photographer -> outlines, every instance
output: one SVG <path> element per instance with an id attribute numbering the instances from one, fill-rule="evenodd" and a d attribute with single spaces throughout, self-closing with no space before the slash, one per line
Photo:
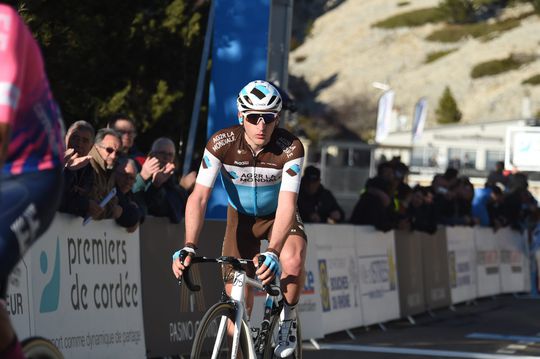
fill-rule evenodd
<path id="1" fill-rule="evenodd" d="M 188 196 L 187 192 L 184 188 L 180 186 L 175 170 L 176 167 L 174 163 L 176 151 L 173 141 L 165 137 L 161 137 L 154 141 L 152 145 L 151 150 L 142 167 L 141 172 L 137 175 L 133 190 L 134 193 L 143 192 L 149 215 L 160 217 L 167 217 L 173 223 L 180 223 L 184 215 L 185 204 Z"/>

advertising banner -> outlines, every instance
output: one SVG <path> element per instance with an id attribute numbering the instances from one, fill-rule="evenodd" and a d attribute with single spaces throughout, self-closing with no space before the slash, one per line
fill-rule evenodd
<path id="1" fill-rule="evenodd" d="M 376 136 L 375 141 L 378 143 L 382 142 L 388 135 L 390 130 L 392 115 L 395 93 L 393 90 L 386 90 L 380 97 L 378 101 L 378 109 L 376 131 Z"/>
<path id="2" fill-rule="evenodd" d="M 477 273 L 476 266 L 476 251 L 474 237 L 474 229 L 470 227 L 446 227 L 446 232 L 448 251 L 449 276 L 450 280 L 451 296 L 453 304 L 459 303 L 475 299 L 477 292 L 477 284 L 476 277 Z"/>
<path id="3" fill-rule="evenodd" d="M 24 311 L 26 307 L 28 312 L 23 314 L 27 319 L 23 320 L 22 316 L 14 315 L 14 324 L 18 333 L 43 336 L 53 341 L 67 358 L 145 357 L 145 345 L 143 327 L 138 232 L 130 234 L 110 220 L 93 222 L 83 227 L 81 218 L 58 214 L 48 231 L 36 242 L 25 256 L 23 263 L 10 279 L 10 283 L 18 282 L 21 286 L 10 285 L 8 290 L 10 302 L 20 303 L 17 307 Z"/>
<path id="4" fill-rule="evenodd" d="M 238 115 L 236 100 L 239 92 L 248 82 L 259 79 L 263 80 L 267 79 L 269 29 L 271 4 L 271 0 L 252 0 L 248 1 L 226 0 L 214 0 L 215 12 L 212 46 L 212 58 L 208 103 L 207 138 L 215 132 L 238 123 Z M 221 219 L 226 218 L 227 208 L 227 197 L 220 179 L 218 179 L 207 207 L 206 218 Z"/>
<path id="5" fill-rule="evenodd" d="M 504 293 L 509 293 L 524 292 L 530 290 L 530 276 L 529 265 L 528 248 L 525 235 L 522 234 L 509 228 L 504 228 L 497 231 L 495 235 L 500 251 L 500 268 L 501 290 Z"/>
<path id="6" fill-rule="evenodd" d="M 185 285 L 179 286 L 178 281 L 174 278 L 171 268 L 172 254 L 183 246 L 184 236 L 184 224 L 171 224 L 167 218 L 147 217 L 140 230 L 143 310 L 147 352 L 149 357 L 156 357 L 176 355 L 189 355 L 194 337 L 200 320 L 208 308 L 218 301 L 223 288 L 223 284 L 220 265 L 210 263 L 194 265 L 190 270 L 190 276 L 195 284 L 201 285 L 201 290 L 197 292 L 190 292 Z M 225 221 L 206 221 L 199 239 L 197 256 L 216 257 L 220 256 L 225 228 Z"/>
<path id="7" fill-rule="evenodd" d="M 30 255 L 28 253 L 25 257 L 19 261 L 17 265 L 12 271 L 8 281 L 8 288 L 6 300 L 6 307 L 11 320 L 19 338 L 26 338 L 31 336 L 35 332 L 33 308 L 32 298 L 33 298 L 32 290 L 33 288 L 30 277 L 32 274 Z"/>
<path id="8" fill-rule="evenodd" d="M 498 245 L 493 229 L 489 228 L 480 228 L 474 228 L 475 234 L 475 240 L 477 264 L 477 297 L 483 297 L 501 293 L 500 274 L 500 261 Z"/>
<path id="9" fill-rule="evenodd" d="M 426 310 L 424 291 L 423 265 L 422 256 L 422 242 L 415 232 L 397 230 L 394 231 L 395 241 L 398 280 L 399 286 L 399 300 L 401 317 L 405 317 L 418 314 Z"/>
<path id="10" fill-rule="evenodd" d="M 432 235 L 422 232 L 416 232 L 416 236 L 420 237 L 422 243 L 422 247 L 424 282 L 424 289 L 426 304 L 429 309 L 436 309 L 450 306 L 451 302 L 450 292 L 448 258 L 447 252 L 446 233 L 445 228 L 439 228 L 436 233 Z"/>
<path id="11" fill-rule="evenodd" d="M 400 318 L 399 298 L 395 252 L 394 239 L 394 231 L 384 233 L 376 230 L 370 226 L 355 226 L 355 240 L 357 256 L 362 308 L 363 314 L 364 326 Z"/>
<path id="12" fill-rule="evenodd" d="M 351 225 L 321 225 L 310 225 L 310 242 L 316 244 L 317 250 L 323 323 L 325 333 L 331 333 L 364 325 L 361 304 L 360 279 L 356 251 L 355 227 Z"/>

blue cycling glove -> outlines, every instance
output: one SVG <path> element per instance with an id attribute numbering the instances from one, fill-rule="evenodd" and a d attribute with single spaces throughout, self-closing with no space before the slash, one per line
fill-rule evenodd
<path id="1" fill-rule="evenodd" d="M 261 255 L 265 256 L 265 260 L 263 264 L 267 266 L 272 272 L 275 276 L 280 276 L 281 274 L 281 268 L 278 256 L 275 253 L 271 252 L 263 252 L 265 253 L 261 253 Z"/>
<path id="2" fill-rule="evenodd" d="M 187 246 L 183 248 L 182 249 L 175 252 L 172 257 L 173 261 L 174 261 L 180 257 L 185 258 L 189 255 L 195 256 L 196 252 L 194 248 Z"/>

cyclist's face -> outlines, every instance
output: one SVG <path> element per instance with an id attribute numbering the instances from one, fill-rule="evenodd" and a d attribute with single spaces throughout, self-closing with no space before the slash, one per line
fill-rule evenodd
<path id="1" fill-rule="evenodd" d="M 89 152 L 93 145 L 93 141 L 94 141 L 92 133 L 90 131 L 80 128 L 72 132 L 67 135 L 66 140 L 66 144 L 67 148 L 72 148 L 78 155 L 82 156 L 86 156 Z"/>
<path id="2" fill-rule="evenodd" d="M 117 137 L 110 135 L 105 135 L 105 136 L 100 144 L 95 144 L 98 152 L 105 162 L 107 169 L 112 169 L 116 161 L 119 151 L 121 147 L 121 144 Z"/>
<path id="3" fill-rule="evenodd" d="M 259 120 L 255 125 L 249 121 L 247 121 L 245 115 L 241 115 L 244 117 L 243 125 L 245 130 L 245 134 L 250 144 L 254 145 L 258 148 L 265 146 L 270 140 L 272 134 L 274 130 L 279 123 L 279 115 L 277 115 L 277 119 L 267 124 L 262 117 Z"/>

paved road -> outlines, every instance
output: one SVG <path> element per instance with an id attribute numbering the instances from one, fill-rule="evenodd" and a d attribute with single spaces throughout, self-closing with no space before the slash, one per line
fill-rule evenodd
<path id="1" fill-rule="evenodd" d="M 434 311 L 434 318 L 426 314 L 415 317 L 415 326 L 405 320 L 386 323 L 386 331 L 376 326 L 368 328 L 356 328 L 350 332 L 357 338 L 352 340 L 347 333 L 338 333 L 326 336 L 324 340 L 319 340 L 320 350 L 309 344 L 304 345 L 304 358 L 309 359 L 360 358 L 380 359 L 447 358 L 506 359 L 540 358 L 540 299 L 534 299 L 505 295 L 492 298 L 478 299 L 474 305 L 458 305 L 453 312 L 449 309 Z"/>

